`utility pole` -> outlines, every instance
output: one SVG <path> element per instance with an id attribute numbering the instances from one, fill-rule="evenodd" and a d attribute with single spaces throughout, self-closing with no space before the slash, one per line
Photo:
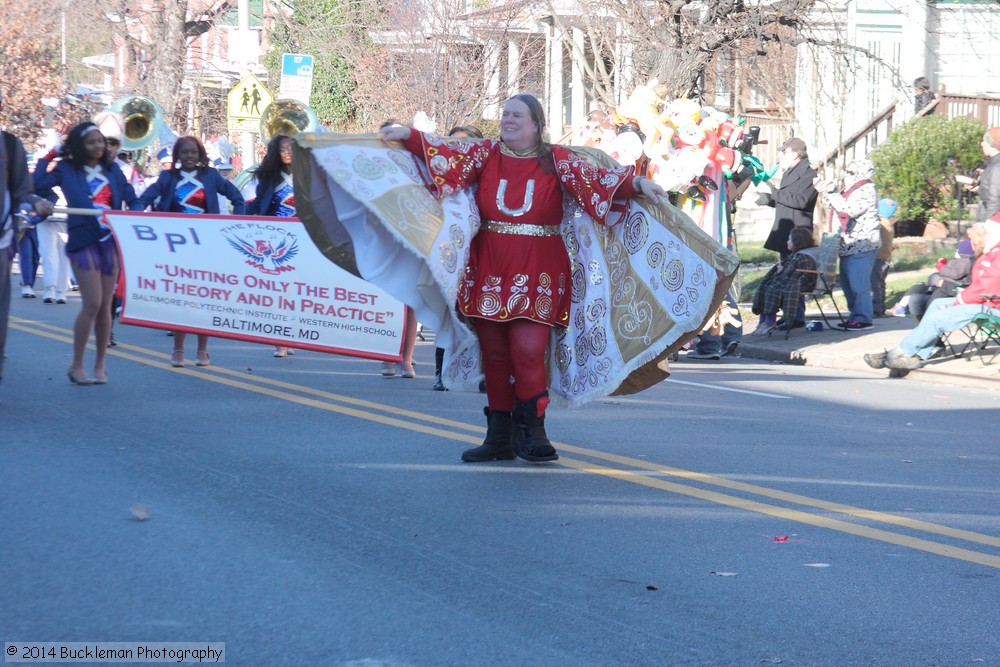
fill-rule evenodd
<path id="1" fill-rule="evenodd" d="M 238 24 L 239 44 L 246 45 L 250 43 L 250 17 L 249 0 L 238 0 Z M 240 135 L 241 154 L 243 159 L 243 169 L 247 168 L 256 162 L 256 133 L 244 130 Z M 251 73 L 249 62 L 244 62 L 244 70 L 241 75 L 245 77 Z M 257 56 L 257 49 L 252 50 L 241 48 L 241 53 L 247 54 L 252 53 L 255 60 Z"/>

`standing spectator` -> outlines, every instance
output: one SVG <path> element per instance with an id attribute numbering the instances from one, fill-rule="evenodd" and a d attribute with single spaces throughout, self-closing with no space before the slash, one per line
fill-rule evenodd
<path id="1" fill-rule="evenodd" d="M 50 215 L 54 209 L 51 203 L 33 193 L 32 182 L 28 170 L 26 154 L 22 144 L 15 136 L 3 131 L 0 138 L 0 379 L 2 379 L 4 354 L 8 325 L 11 291 L 11 266 L 14 254 L 14 225 L 13 214 L 15 210 L 32 209 L 39 215 Z M 0 89 L 0 108 L 2 108 L 2 89 Z"/>
<path id="2" fill-rule="evenodd" d="M 238 215 L 244 212 L 244 200 L 237 188 L 208 165 L 209 161 L 205 148 L 198 139 L 191 135 L 179 138 L 173 148 L 171 159 L 172 169 L 160 173 L 156 182 L 148 187 L 141 198 L 143 208 L 156 202 L 154 210 L 158 211 L 191 214 L 216 214 L 220 212 L 219 193 L 226 195 L 233 206 L 234 213 Z M 171 366 L 183 368 L 185 332 L 175 331 Z M 208 335 L 198 334 L 196 366 L 209 366 L 210 360 L 207 350 Z"/>
<path id="3" fill-rule="evenodd" d="M 985 133 L 981 146 L 983 152 L 987 159 L 983 170 L 978 181 L 978 192 L 980 201 L 977 211 L 977 221 L 984 222 L 989 219 L 1000 210 L 1000 156 L 1000 127 L 992 127 Z"/>
<path id="4" fill-rule="evenodd" d="M 822 190 L 826 193 L 823 199 L 840 221 L 840 284 L 846 299 L 850 313 L 848 320 L 838 327 L 850 331 L 872 329 L 873 323 L 871 277 L 877 251 L 881 244 L 877 194 L 872 178 L 874 174 L 874 164 L 869 159 L 856 159 L 848 165 L 845 176 L 845 189 L 838 193 L 833 183 L 824 184 Z"/>
<path id="5" fill-rule="evenodd" d="M 931 103 L 935 98 L 934 94 L 930 91 L 930 81 L 925 77 L 922 76 L 915 79 L 913 83 L 914 96 L 914 113 L 917 114 Z"/>
<path id="6" fill-rule="evenodd" d="M 880 221 L 880 239 L 881 245 L 877 252 L 871 278 L 873 311 L 874 317 L 887 317 L 885 301 L 886 291 L 886 276 L 892 267 L 891 256 L 894 237 L 893 225 L 895 213 L 898 207 L 897 201 L 886 198 L 878 201 L 878 213 Z"/>
<path id="7" fill-rule="evenodd" d="M 108 383 L 105 361 L 111 333 L 111 303 L 120 266 L 118 252 L 110 229 L 101 223 L 99 215 L 72 214 L 67 217 L 68 237 L 66 251 L 80 290 L 81 309 L 74 323 L 73 362 L 67 374 L 71 383 L 84 385 Z M 73 127 L 61 152 L 62 159 L 49 171 L 49 155 L 39 160 L 34 173 L 34 185 L 40 189 L 60 187 L 69 207 L 78 209 L 119 210 L 125 205 L 133 206 L 138 200 L 132 187 L 108 154 L 105 139 L 96 124 L 85 122 Z M 92 377 L 86 374 L 82 363 L 92 328 L 95 334 L 96 356 Z"/>
<path id="8" fill-rule="evenodd" d="M 780 165 L 784 172 L 778 189 L 774 190 L 772 185 L 770 192 L 763 192 L 758 195 L 757 204 L 775 207 L 775 219 L 770 233 L 764 245 L 766 249 L 778 252 L 781 260 L 789 256 L 788 240 L 791 230 L 796 227 L 803 227 L 812 232 L 814 209 L 818 194 L 814 185 L 817 174 L 809 164 L 806 146 L 803 140 L 792 137 L 781 146 Z"/>

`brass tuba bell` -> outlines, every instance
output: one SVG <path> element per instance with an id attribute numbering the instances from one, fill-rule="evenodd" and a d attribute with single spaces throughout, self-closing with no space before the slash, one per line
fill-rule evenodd
<path id="1" fill-rule="evenodd" d="M 141 95 L 128 95 L 117 100 L 111 105 L 110 110 L 118 114 L 124 122 L 124 140 L 122 144 L 122 150 L 133 151 L 141 150 L 153 142 L 157 137 L 163 124 L 163 111 L 151 98 Z"/>
<path id="2" fill-rule="evenodd" d="M 314 132 L 320 128 L 318 118 L 314 111 L 307 105 L 297 100 L 291 99 L 280 99 L 274 101 L 266 107 L 261 114 L 260 127 L 261 138 L 266 144 L 273 136 L 280 135 L 290 136 L 304 132 Z"/>

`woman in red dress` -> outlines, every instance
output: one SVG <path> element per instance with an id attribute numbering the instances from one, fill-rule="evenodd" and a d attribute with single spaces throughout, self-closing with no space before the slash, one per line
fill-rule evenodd
<path id="1" fill-rule="evenodd" d="M 483 224 L 472 242 L 469 263 L 458 293 L 458 310 L 472 321 L 480 344 L 489 407 L 484 410 L 489 428 L 483 445 L 462 453 L 463 461 L 474 462 L 520 458 L 536 462 L 559 458 L 544 429 L 544 414 L 549 402 L 546 379 L 545 356 L 551 326 L 565 326 L 569 321 L 571 295 L 570 260 L 560 232 L 564 190 L 599 221 L 606 220 L 612 198 L 624 199 L 640 193 L 655 198 L 667 194 L 648 178 L 634 176 L 634 167 L 603 169 L 584 163 L 574 152 L 542 142 L 546 122 L 540 102 L 529 94 L 514 95 L 504 106 L 500 125 L 501 141 L 447 145 L 408 127 L 395 125 L 381 129 L 383 141 L 403 140 L 407 149 L 426 160 L 434 185 L 441 193 L 478 183 L 476 201 Z"/>

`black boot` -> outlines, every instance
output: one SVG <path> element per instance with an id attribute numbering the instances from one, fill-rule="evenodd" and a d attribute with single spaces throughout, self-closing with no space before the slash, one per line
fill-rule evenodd
<path id="1" fill-rule="evenodd" d="M 512 429 L 511 412 L 492 411 L 484 407 L 484 413 L 487 419 L 488 428 L 485 440 L 481 446 L 464 451 L 461 458 L 466 462 L 486 462 L 496 460 L 511 460 L 517 458 L 511 446 L 511 433 Z"/>
<path id="2" fill-rule="evenodd" d="M 516 401 L 512 414 L 513 426 L 512 447 L 517 456 L 527 461 L 536 462 L 552 461 L 560 458 L 548 438 L 544 426 L 544 413 L 538 417 L 538 403 L 540 399 L 548 399 L 548 392 L 544 392 L 525 402 Z"/>
<path id="3" fill-rule="evenodd" d="M 445 350 L 439 347 L 435 351 L 435 373 L 434 377 L 433 390 L 438 391 L 446 391 L 447 389 L 444 384 L 442 374 L 444 354 Z"/>

